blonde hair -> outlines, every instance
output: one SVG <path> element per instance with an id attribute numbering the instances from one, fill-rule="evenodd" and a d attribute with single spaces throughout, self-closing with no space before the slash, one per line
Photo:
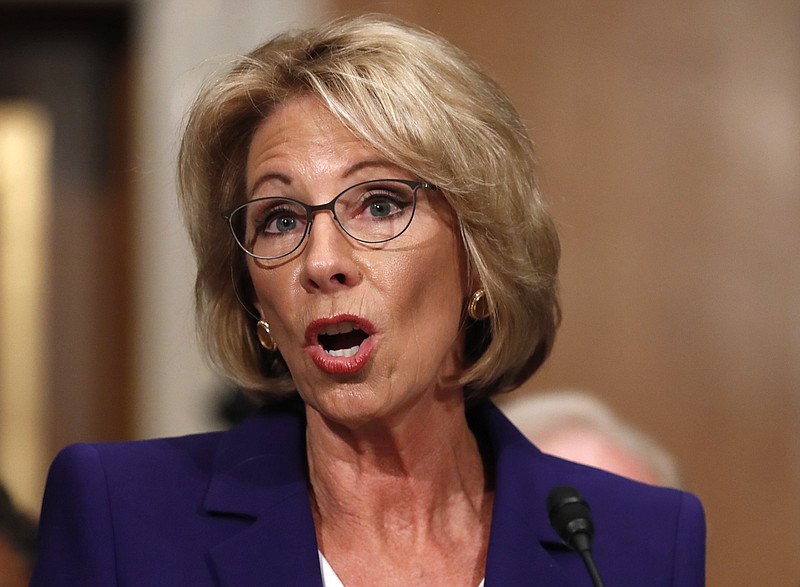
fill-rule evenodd
<path id="1" fill-rule="evenodd" d="M 252 299 L 252 289 L 241 253 L 220 214 L 245 199 L 245 163 L 252 133 L 276 106 L 298 96 L 315 96 L 359 139 L 408 172 L 437 185 L 456 213 L 470 272 L 487 292 L 490 315 L 485 321 L 464 320 L 466 366 L 459 379 L 469 399 L 514 389 L 539 367 L 551 350 L 560 316 L 556 284 L 560 246 L 553 222 L 536 184 L 533 148 L 522 120 L 502 90 L 472 59 L 444 39 L 418 27 L 377 15 L 341 18 L 317 28 L 280 35 L 239 59 L 225 76 L 206 85 L 190 110 L 179 158 L 179 185 L 183 210 L 197 258 L 196 303 L 200 335 L 214 364 L 242 387 L 269 395 L 282 395 L 293 389 L 288 371 L 279 353 L 265 353 L 257 344 L 253 318 L 241 303 Z"/>

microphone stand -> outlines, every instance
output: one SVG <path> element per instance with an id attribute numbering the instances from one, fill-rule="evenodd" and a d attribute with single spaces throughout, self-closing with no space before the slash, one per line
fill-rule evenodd
<path id="1" fill-rule="evenodd" d="M 570 546 L 579 553 L 584 563 L 593 583 L 594 587 L 605 587 L 591 553 L 590 541 L 590 537 L 586 534 L 581 532 L 573 535 Z"/>

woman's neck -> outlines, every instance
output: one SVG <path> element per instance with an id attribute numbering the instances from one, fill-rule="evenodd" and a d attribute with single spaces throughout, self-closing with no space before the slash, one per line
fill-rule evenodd
<path id="1" fill-rule="evenodd" d="M 479 447 L 466 422 L 463 401 L 433 403 L 411 410 L 401 418 L 389 418 L 353 428 L 330 421 L 312 408 L 308 408 L 308 457 L 313 509 L 320 547 L 343 579 L 349 574 L 351 581 L 344 584 L 358 584 L 356 571 L 364 568 L 353 561 L 353 554 L 367 559 L 375 571 L 380 564 L 385 564 L 383 584 L 391 573 L 420 572 L 427 568 L 439 578 L 453 565 L 455 571 L 469 572 L 469 580 L 482 578 L 491 516 L 492 494 L 489 490 Z"/>

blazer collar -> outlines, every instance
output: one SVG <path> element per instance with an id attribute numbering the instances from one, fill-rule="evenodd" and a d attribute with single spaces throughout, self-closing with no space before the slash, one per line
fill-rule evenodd
<path id="1" fill-rule="evenodd" d="M 302 404 L 296 402 L 261 412 L 223 435 L 218 450 L 204 506 L 208 513 L 253 519 L 252 524 L 243 531 L 211 549 L 211 558 L 221 584 L 227 587 L 254 587 L 265 584 L 322 587 L 313 520 L 308 494 L 309 481 L 306 463 L 305 420 Z M 532 445 L 492 403 L 484 402 L 468 410 L 468 420 L 472 429 L 495 468 L 495 496 L 486 575 L 487 585 L 520 586 L 536 583 L 554 587 L 574 585 L 577 577 L 556 563 L 553 554 L 567 550 L 547 520 L 546 499 L 548 491 L 560 481 L 554 463 Z"/>
<path id="2" fill-rule="evenodd" d="M 545 456 L 522 435 L 497 407 L 488 402 L 468 412 L 471 427 L 482 445 L 491 457 L 495 467 L 495 495 L 487 563 L 486 586 L 499 585 L 511 587 L 538 584 L 556 587 L 580 584 L 586 578 L 558 564 L 553 555 L 568 550 L 549 523 L 545 501 L 550 490 L 559 483 L 559 474 L 551 459 Z"/>
<path id="3" fill-rule="evenodd" d="M 225 587 L 259 587 L 265 585 L 302 585 L 312 587 L 322 587 L 317 545 L 308 493 L 305 442 L 305 421 L 302 404 L 293 403 L 263 411 L 223 434 L 216 456 L 211 480 L 204 504 L 206 512 L 253 519 L 253 523 L 240 533 L 211 549 L 210 556 L 219 581 Z"/>

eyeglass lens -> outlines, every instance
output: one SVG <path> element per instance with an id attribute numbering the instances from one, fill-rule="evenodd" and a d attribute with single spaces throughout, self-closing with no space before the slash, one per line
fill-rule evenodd
<path id="1" fill-rule="evenodd" d="M 309 206 L 292 199 L 280 197 L 270 197 L 255 199 L 236 209 L 230 216 L 230 223 L 239 244 L 253 256 L 266 259 L 277 258 L 288 254 L 298 248 L 307 233 L 314 214 L 322 210 L 333 210 L 335 217 L 342 229 L 354 239 L 368 243 L 381 243 L 399 236 L 409 225 L 414 214 L 416 182 L 405 183 L 397 180 L 378 180 L 355 185 L 347 189 L 327 204 L 316 206 Z"/>

